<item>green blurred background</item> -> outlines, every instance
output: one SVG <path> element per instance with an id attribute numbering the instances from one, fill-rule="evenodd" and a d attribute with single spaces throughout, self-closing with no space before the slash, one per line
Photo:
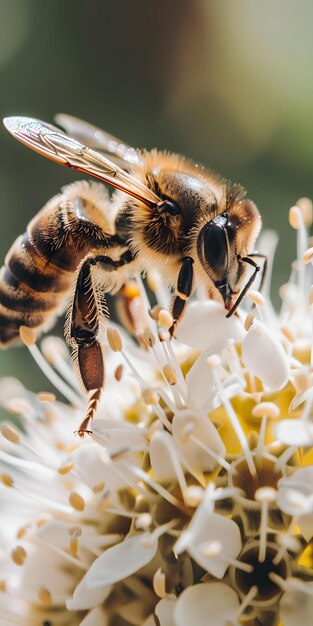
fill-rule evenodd
<path id="1" fill-rule="evenodd" d="M 110 131 L 134 146 L 150 148 L 155 146 L 180 152 L 243 184 L 262 212 L 264 226 L 276 229 L 281 234 L 275 274 L 276 287 L 288 277 L 290 262 L 295 254 L 295 237 L 288 224 L 288 209 L 300 195 L 313 196 L 312 164 L 313 160 L 313 75 L 312 70 L 313 40 L 312 36 L 313 0 L 153 0 L 0 0 L 0 67 L 1 115 L 28 114 L 51 122 L 56 112 L 67 112 L 86 119 Z M 18 144 L 1 127 L 0 132 L 0 172 L 1 206 L 0 250 L 2 259 L 13 240 L 42 205 L 64 185 L 78 176 L 43 159 Z M 0 353 L 0 375 L 16 375 L 35 390 L 48 388 L 25 349 L 14 349 Z"/>

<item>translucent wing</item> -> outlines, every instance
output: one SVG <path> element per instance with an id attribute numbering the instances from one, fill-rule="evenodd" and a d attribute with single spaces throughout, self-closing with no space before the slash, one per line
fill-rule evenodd
<path id="1" fill-rule="evenodd" d="M 85 121 L 71 115 L 60 113 L 55 116 L 55 120 L 70 136 L 91 148 L 105 153 L 113 159 L 115 163 L 125 168 L 129 167 L 129 164 L 140 165 L 141 161 L 140 154 L 133 148 L 114 136 L 103 130 Z"/>
<path id="2" fill-rule="evenodd" d="M 58 129 L 51 125 L 32 118 L 24 117 L 10 117 L 4 119 L 4 124 L 10 133 L 22 143 L 55 162 L 75 169 L 83 173 L 96 178 L 140 200 L 149 206 L 155 206 L 160 200 L 157 195 L 150 190 L 142 183 L 101 154 L 63 133 Z"/>

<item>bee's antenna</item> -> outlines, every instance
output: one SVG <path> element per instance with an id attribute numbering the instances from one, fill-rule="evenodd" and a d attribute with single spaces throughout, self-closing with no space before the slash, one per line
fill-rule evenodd
<path id="1" fill-rule="evenodd" d="M 241 260 L 240 261 L 244 262 L 254 267 L 255 268 L 253 273 L 240 293 L 237 299 L 232 307 L 228 313 L 227 312 L 226 318 L 227 318 L 231 317 L 236 310 L 249 289 L 252 284 L 254 281 L 258 272 L 260 271 L 261 267 L 255 263 L 255 261 L 249 257 L 243 257 L 239 259 Z"/>

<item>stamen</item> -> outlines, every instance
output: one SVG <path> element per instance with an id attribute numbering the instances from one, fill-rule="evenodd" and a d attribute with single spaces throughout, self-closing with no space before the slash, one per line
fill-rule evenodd
<path id="1" fill-rule="evenodd" d="M 185 502 L 189 507 L 194 508 L 198 507 L 203 497 L 203 489 L 198 486 L 192 485 L 188 487 L 187 487 L 185 491 Z"/>
<path id="2" fill-rule="evenodd" d="M 185 511 L 185 510 L 181 502 L 167 490 L 142 469 L 133 465 L 128 462 L 122 461 L 123 465 L 124 465 L 128 472 L 133 474 L 139 478 L 153 489 L 160 495 L 163 497 L 174 506 L 179 509 Z"/>
<path id="3" fill-rule="evenodd" d="M 211 456 L 217 463 L 226 469 L 226 471 L 230 471 L 231 465 L 222 457 L 191 433 L 188 433 L 188 438 L 192 441 Z"/>
<path id="4" fill-rule="evenodd" d="M 282 469 L 288 462 L 297 450 L 298 446 L 289 446 L 280 457 L 278 457 L 277 461 L 275 464 L 275 471 L 278 472 L 282 470 Z"/>
<path id="5" fill-rule="evenodd" d="M 266 555 L 266 544 L 268 521 L 268 510 L 270 505 L 275 501 L 277 494 L 276 490 L 272 488 L 268 487 L 263 487 L 258 489 L 255 493 L 255 500 L 261 503 L 261 518 L 260 531 L 259 554 L 258 559 L 260 563 L 264 562 Z"/>
<path id="6" fill-rule="evenodd" d="M 312 205 L 312 200 L 306 197 L 302 197 L 297 200 L 296 204 L 300 209 L 302 213 L 305 225 L 309 227 L 310 226 L 312 225 L 313 210 Z"/>
<path id="7" fill-rule="evenodd" d="M 177 384 L 177 378 L 176 373 L 174 369 L 170 364 L 166 364 L 163 368 L 163 373 L 165 378 L 168 383 L 168 384 L 172 386 Z"/>
<path id="8" fill-rule="evenodd" d="M 162 308 L 167 309 L 169 301 L 169 296 L 168 291 L 164 285 L 163 281 L 161 279 L 160 274 L 152 271 L 148 273 L 147 278 L 147 282 L 148 286 L 155 295 L 158 303 Z"/>
<path id="9" fill-rule="evenodd" d="M 226 411 L 240 443 L 242 447 L 247 463 L 250 472 L 252 476 L 256 476 L 256 471 L 251 451 L 248 445 L 248 443 L 238 418 L 231 404 L 224 391 L 217 368 L 220 364 L 220 360 L 217 355 L 213 355 L 206 360 L 211 370 L 214 380 L 218 388 L 220 395 L 220 399 Z"/>
<path id="10" fill-rule="evenodd" d="M 162 571 L 160 567 L 155 573 L 153 579 L 153 588 L 155 593 L 158 597 L 162 598 L 166 597 L 166 579 L 165 575 Z"/>
<path id="11" fill-rule="evenodd" d="M 150 513 L 142 513 L 138 515 L 138 516 L 135 523 L 136 528 L 139 529 L 143 530 L 148 531 L 152 524 L 153 520 L 153 519 Z"/>
<path id="12" fill-rule="evenodd" d="M 298 280 L 300 301 L 299 306 L 300 313 L 304 313 L 304 308 L 305 280 L 305 270 L 304 266 L 302 262 L 304 254 L 307 248 L 307 233 L 305 224 L 303 214 L 301 210 L 298 206 L 294 206 L 289 210 L 293 212 L 293 219 L 296 224 L 297 222 L 297 260 L 299 261 L 298 272 Z"/>
<path id="13" fill-rule="evenodd" d="M 246 331 L 248 331 L 253 322 L 255 315 L 251 310 L 247 315 L 244 322 L 244 327 Z"/>
<path id="14" fill-rule="evenodd" d="M 254 569 L 252 565 L 247 563 L 244 563 L 236 559 L 232 558 L 222 553 L 223 547 L 220 541 L 215 540 L 210 542 L 206 542 L 200 545 L 199 547 L 203 555 L 209 558 L 213 558 L 217 557 L 226 563 L 230 566 L 231 565 L 239 569 L 248 573 L 252 573 Z"/>
<path id="15" fill-rule="evenodd" d="M 48 363 L 45 359 L 40 351 L 36 345 L 32 345 L 27 347 L 28 348 L 33 358 L 46 377 L 56 389 L 62 393 L 64 397 L 68 399 L 70 403 L 77 407 L 81 409 L 81 400 L 77 394 L 67 385 Z"/>
<path id="16" fill-rule="evenodd" d="M 53 336 L 47 336 L 42 339 L 41 344 L 41 350 L 43 355 L 46 360 L 61 376 L 70 386 L 70 387 L 75 389 L 80 396 L 83 397 L 77 378 L 74 374 L 72 366 L 68 361 L 68 351 L 64 342 L 61 338 Z"/>
<path id="17" fill-rule="evenodd" d="M 259 592 L 259 588 L 255 585 L 250 588 L 250 589 L 246 596 L 243 600 L 240 606 L 236 615 L 237 620 L 238 619 L 249 605 L 252 600 L 256 597 Z"/>
<path id="18" fill-rule="evenodd" d="M 264 452 L 267 423 L 269 419 L 275 419 L 279 417 L 280 413 L 280 409 L 274 403 L 268 402 L 263 402 L 255 406 L 252 411 L 252 415 L 255 417 L 261 417 L 261 425 L 259 434 L 259 438 L 255 454 L 256 463 L 260 461 L 262 457 Z"/>
<path id="19" fill-rule="evenodd" d="M 70 540 L 69 549 L 69 553 L 72 557 L 76 557 L 78 552 L 78 538 L 82 535 L 82 531 L 81 527 L 74 527 L 69 529 L 69 533 L 71 538 Z"/>

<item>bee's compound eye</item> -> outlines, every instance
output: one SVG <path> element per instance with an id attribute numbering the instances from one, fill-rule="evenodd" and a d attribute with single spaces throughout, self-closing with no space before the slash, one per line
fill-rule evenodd
<path id="1" fill-rule="evenodd" d="M 205 269 L 208 265 L 213 269 L 217 276 L 224 277 L 227 266 L 228 258 L 227 259 L 228 253 L 225 231 L 225 220 L 223 215 L 221 215 L 209 222 L 200 232 L 198 240 L 198 252 L 200 260 Z"/>
<path id="2" fill-rule="evenodd" d="M 175 201 L 168 199 L 164 199 L 166 200 L 161 201 L 158 206 L 159 210 L 161 213 L 165 213 L 171 216 L 176 216 L 181 214 L 181 210 L 177 203 Z"/>

